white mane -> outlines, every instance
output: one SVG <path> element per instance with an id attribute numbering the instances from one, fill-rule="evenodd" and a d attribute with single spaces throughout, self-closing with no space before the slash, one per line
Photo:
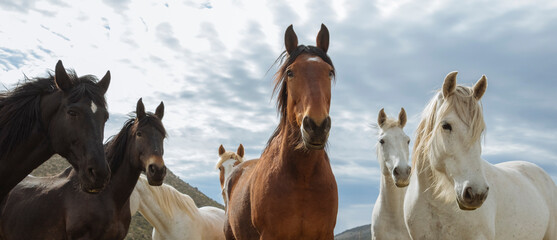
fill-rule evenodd
<path id="1" fill-rule="evenodd" d="M 185 212 L 191 217 L 198 213 L 198 209 L 195 203 L 191 197 L 185 194 L 181 193 L 173 187 L 164 183 L 160 186 L 150 186 L 145 176 L 141 175 L 139 179 L 136 187 L 142 186 L 141 187 L 148 190 L 151 194 L 153 198 L 161 208 L 166 214 L 172 217 L 174 214 L 175 206 L 179 208 Z"/>

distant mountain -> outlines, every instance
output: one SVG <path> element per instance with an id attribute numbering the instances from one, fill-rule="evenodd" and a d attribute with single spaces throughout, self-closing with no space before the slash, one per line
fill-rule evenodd
<path id="1" fill-rule="evenodd" d="M 335 240 L 370 240 L 371 238 L 371 224 L 366 224 L 368 225 L 365 225 L 350 229 L 343 232 L 335 236 Z"/>
<path id="2" fill-rule="evenodd" d="M 168 169 L 164 182 L 172 186 L 181 192 L 190 196 L 194 200 L 198 207 L 207 206 L 214 206 L 223 209 L 222 205 L 207 196 L 194 187 L 183 181 Z M 132 218 L 130 226 L 126 240 L 146 240 L 151 239 L 152 227 L 138 212 Z M 35 176 L 51 176 L 61 172 L 70 166 L 65 159 L 57 155 L 56 155 L 33 171 L 31 174 Z M 214 180 L 218 182 L 218 179 Z"/>

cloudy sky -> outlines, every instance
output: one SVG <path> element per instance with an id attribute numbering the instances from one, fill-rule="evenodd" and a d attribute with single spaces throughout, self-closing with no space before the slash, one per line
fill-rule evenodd
<path id="1" fill-rule="evenodd" d="M 61 59 L 66 67 L 75 69 L 79 75 L 92 74 L 102 77 L 108 69 L 113 75 L 107 98 L 111 115 L 105 135 L 110 136 L 118 131 L 139 98 L 143 97 L 147 110 L 153 111 L 160 101 L 164 101 L 166 108 L 164 123 L 169 133 L 166 143 L 165 160 L 172 171 L 217 201 L 222 202 L 217 172 L 214 168 L 220 143 L 231 150 L 244 143 L 247 158 L 257 158 L 278 121 L 274 101 L 271 97 L 273 75 L 278 68 L 272 64 L 284 49 L 283 34 L 288 25 L 293 24 L 300 43 L 313 45 L 321 23 L 327 24 L 331 35 L 329 53 L 337 70 L 337 81 L 332 90 L 331 116 L 333 121 L 328 152 L 339 187 L 340 201 L 336 233 L 370 222 L 372 207 L 377 197 L 380 174 L 374 147 L 377 140 L 370 124 L 376 121 L 378 111 L 383 107 L 390 116 L 396 116 L 401 106 L 410 114 L 406 132 L 412 137 L 422 110 L 449 71 L 459 71 L 458 82 L 470 86 L 484 74 L 488 77 L 488 88 L 483 100 L 487 128 L 482 157 L 493 163 L 512 160 L 527 160 L 540 165 L 557 181 L 557 73 L 557 1 L 437 1 L 340 0 L 324 1 L 302 0 L 281 1 L 265 0 L 241 1 L 154 0 L 128 1 L 0 0 L 0 84 L 10 89 L 24 76 L 42 76 Z"/>

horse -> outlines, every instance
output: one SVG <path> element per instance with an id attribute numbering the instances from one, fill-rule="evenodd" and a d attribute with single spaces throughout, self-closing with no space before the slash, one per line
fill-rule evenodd
<path id="1" fill-rule="evenodd" d="M 533 239 L 557 239 L 557 187 L 550 177 L 543 169 L 532 163 L 521 161 L 505 162 L 493 165 L 481 158 L 481 140 L 485 127 L 481 99 L 487 89 L 487 80 L 484 74 L 473 87 L 457 85 L 456 80 L 457 72 L 451 72 L 446 76 L 441 90 L 436 93 L 424 110 L 417 130 L 412 157 L 412 170 L 410 183 L 405 196 L 404 209 L 405 221 L 410 234 L 414 240 L 425 239 L 520 239 L 524 240 Z"/>
<path id="2" fill-rule="evenodd" d="M 329 42 L 329 31 L 323 23 L 318 34 L 316 46 L 298 45 L 298 40 L 291 24 L 285 32 L 285 50 L 277 60 L 282 63 L 275 77 L 274 94 L 278 93 L 277 104 L 280 120 L 276 129 L 268 141 L 267 145 L 259 159 L 246 161 L 235 167 L 226 186 L 229 199 L 227 217 L 224 229 L 227 239 L 333 239 L 338 207 L 338 192 L 336 183 L 325 148 L 331 125 L 329 114 L 331 95 L 331 85 L 335 75 L 335 69 L 327 53 Z"/>
<path id="3" fill-rule="evenodd" d="M 110 83 L 110 70 L 99 82 L 93 74 L 79 77 L 74 71 L 66 72 L 61 60 L 56 65 L 54 74 L 49 72 L 49 76 L 44 78 L 27 79 L 13 90 L 0 93 L 0 202 L 8 195 L 9 191 L 36 168 L 56 153 L 66 158 L 76 171 L 79 181 L 79 185 L 82 190 L 89 193 L 98 193 L 103 189 L 109 179 L 110 171 L 103 152 L 103 140 L 104 124 L 109 117 L 104 96 Z"/>
<path id="4" fill-rule="evenodd" d="M 111 180 L 103 191 L 95 195 L 87 194 L 77 190 L 78 180 L 76 174 L 76 170 L 70 167 L 56 176 L 43 178 L 34 177 L 30 176 L 18 184 L 10 193 L 2 205 L 4 210 L 0 216 L 0 224 L 3 230 L 0 234 L 0 238 L 5 240 L 18 239 L 125 239 L 131 219 L 129 199 L 142 171 L 146 171 L 149 184 L 154 185 L 161 185 L 166 173 L 166 169 L 163 159 L 163 141 L 166 135 L 165 129 L 161 122 L 164 112 L 164 106 L 162 102 L 156 109 L 155 113 L 146 113 L 141 98 L 136 105 L 136 116 L 127 120 L 119 133 L 109 139 L 105 145 L 105 153 L 111 168 Z"/>
<path id="5" fill-rule="evenodd" d="M 378 143 L 376 144 L 377 154 L 377 158 L 379 162 L 382 175 L 380 183 L 380 192 L 373 209 L 371 231 L 372 239 L 401 240 L 411 239 L 408 233 L 404 219 L 403 205 L 406 188 L 409 182 L 411 168 L 408 166 L 410 138 L 404 133 L 403 129 L 407 121 L 407 117 L 404 109 L 402 107 L 397 119 L 387 118 L 383 108 L 380 110 L 377 121 L 378 137 Z"/>
<path id="6" fill-rule="evenodd" d="M 222 194 L 224 203 L 226 208 L 228 201 L 228 197 L 226 193 L 225 184 L 229 178 L 230 175 L 235 166 L 236 166 L 244 161 L 244 148 L 242 144 L 240 144 L 236 152 L 226 151 L 222 144 L 218 149 L 219 153 L 219 160 L 216 165 L 216 167 L 219 171 L 219 178 L 221 186 Z"/>
<path id="7" fill-rule="evenodd" d="M 221 209 L 214 207 L 208 206 L 197 208 L 195 203 L 191 197 L 180 192 L 171 186 L 164 184 L 157 187 L 150 186 L 144 176 L 141 175 L 130 198 L 130 207 L 132 215 L 138 210 L 154 228 L 152 235 L 152 240 L 181 240 L 185 239 L 198 240 L 224 240 L 224 234 L 222 228 L 225 217 L 225 212 Z"/>

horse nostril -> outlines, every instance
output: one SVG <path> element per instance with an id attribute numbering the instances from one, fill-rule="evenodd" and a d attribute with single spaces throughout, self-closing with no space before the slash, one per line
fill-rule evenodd
<path id="1" fill-rule="evenodd" d="M 400 173 L 399 167 L 395 167 L 393 170 L 393 174 L 396 178 L 397 177 L 401 174 Z"/>
<path id="2" fill-rule="evenodd" d="M 411 167 L 408 167 L 406 170 L 406 174 L 409 175 L 410 175 L 411 171 Z"/>
<path id="3" fill-rule="evenodd" d="M 93 179 L 97 178 L 96 177 L 96 170 L 95 172 L 94 168 L 88 168 L 87 173 L 88 171 L 89 176 Z"/>
<path id="4" fill-rule="evenodd" d="M 150 166 L 149 164 L 148 170 L 149 168 L 149 173 L 154 174 L 155 172 L 155 167 L 152 163 Z"/>
<path id="5" fill-rule="evenodd" d="M 304 130 L 306 130 L 308 132 L 313 131 L 313 128 L 311 119 L 307 116 L 306 115 L 303 119 L 302 123 L 303 125 Z"/>
<path id="6" fill-rule="evenodd" d="M 472 188 L 470 187 L 466 187 L 464 193 L 464 200 L 468 202 L 472 202 L 473 200 Z"/>

